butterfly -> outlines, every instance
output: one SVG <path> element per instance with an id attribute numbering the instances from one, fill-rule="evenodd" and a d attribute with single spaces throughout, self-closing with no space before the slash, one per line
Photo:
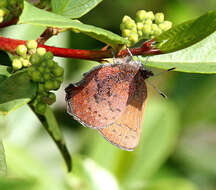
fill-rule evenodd
<path id="1" fill-rule="evenodd" d="M 142 124 L 147 97 L 147 89 L 145 80 L 154 74 L 145 68 L 140 61 L 134 61 L 131 56 L 126 56 L 128 57 L 115 59 L 113 64 L 109 63 L 99 65 L 95 67 L 87 73 L 84 74 L 84 78 L 79 82 L 70 85 L 65 89 L 66 95 L 65 99 L 67 104 L 67 112 L 76 120 L 85 126 L 98 130 L 104 137 L 107 140 L 114 145 L 122 149 L 130 151 L 135 149 L 139 142 L 142 129 Z"/>

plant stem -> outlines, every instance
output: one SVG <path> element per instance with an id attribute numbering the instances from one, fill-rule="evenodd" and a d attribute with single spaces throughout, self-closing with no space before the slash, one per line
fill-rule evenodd
<path id="1" fill-rule="evenodd" d="M 102 60 L 106 58 L 112 58 L 113 56 L 112 51 L 111 49 L 105 50 L 88 50 L 72 49 L 49 46 L 40 43 L 39 42 L 38 47 L 42 47 L 51 52 L 55 55 L 54 56 L 64 57 L 78 59 L 94 60 L 98 61 Z M 161 54 L 160 50 L 153 47 L 152 48 L 152 44 L 156 41 L 152 40 L 144 42 L 142 46 L 137 48 L 130 48 L 130 50 L 133 55 L 152 55 Z M 22 44 L 26 44 L 26 40 L 20 40 L 8 38 L 0 36 L 0 49 L 11 53 L 14 54 L 17 46 Z M 117 53 L 116 57 L 121 57 L 126 56 L 128 55 L 128 51 L 125 49 Z"/>

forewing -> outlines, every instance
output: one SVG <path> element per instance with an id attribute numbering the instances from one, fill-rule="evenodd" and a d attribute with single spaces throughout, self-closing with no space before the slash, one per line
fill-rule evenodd
<path id="1" fill-rule="evenodd" d="M 146 85 L 143 78 L 139 76 L 138 76 L 136 80 L 136 89 L 134 94 L 121 117 L 117 120 L 110 126 L 106 128 L 100 129 L 97 130 L 104 136 L 105 140 L 106 139 L 114 145 L 122 149 L 130 151 L 134 149 L 138 144 L 139 142 L 142 129 L 142 124 L 147 96 L 147 90 Z"/>
<path id="2" fill-rule="evenodd" d="M 120 117 L 126 108 L 126 104 L 134 93 L 136 87 L 133 81 L 135 76 L 138 71 L 137 69 L 130 65 L 125 66 L 124 64 L 107 64 L 95 68 L 88 73 L 84 75 L 84 79 L 78 83 L 69 85 L 66 89 L 67 96 L 66 94 L 67 107 L 68 113 L 85 126 L 95 128 L 101 128 L 106 127 L 110 125 Z"/>

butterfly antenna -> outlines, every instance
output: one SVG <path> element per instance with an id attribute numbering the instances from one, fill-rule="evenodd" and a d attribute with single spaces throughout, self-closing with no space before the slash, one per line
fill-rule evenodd
<path id="1" fill-rule="evenodd" d="M 114 64 L 118 62 L 117 61 L 116 59 L 114 50 L 112 49 L 113 62 Z"/>
<path id="2" fill-rule="evenodd" d="M 149 81 L 145 81 L 152 87 L 153 87 L 153 89 L 159 93 L 163 98 L 167 99 L 167 95 L 161 91 L 151 83 Z"/>
<path id="3" fill-rule="evenodd" d="M 154 75 L 154 76 L 158 76 L 165 73 L 176 69 L 174 66 L 173 68 L 167 69 L 169 70 L 162 71 Z"/>

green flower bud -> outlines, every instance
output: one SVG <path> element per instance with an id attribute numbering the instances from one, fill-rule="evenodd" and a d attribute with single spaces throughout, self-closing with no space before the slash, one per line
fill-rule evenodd
<path id="1" fill-rule="evenodd" d="M 154 37 L 157 36 L 159 36 L 162 32 L 162 30 L 158 27 L 159 28 L 155 29 L 153 33 Z"/>
<path id="2" fill-rule="evenodd" d="M 28 50 L 28 54 L 32 55 L 35 54 L 36 54 L 36 48 L 32 49 L 30 49 Z"/>
<path id="3" fill-rule="evenodd" d="M 166 27 L 165 26 L 165 31 L 170 29 L 172 26 L 172 22 L 168 21 L 164 21 L 164 23 L 163 23 Z"/>
<path id="4" fill-rule="evenodd" d="M 6 14 L 5 13 L 4 9 L 0 9 L 0 17 L 2 17 Z"/>
<path id="5" fill-rule="evenodd" d="M 130 17 L 126 15 L 125 15 L 122 20 L 122 23 L 125 23 L 129 21 L 134 20 L 130 18 L 132 17 Z"/>
<path id="6" fill-rule="evenodd" d="M 135 21 L 128 16 L 124 16 L 122 22 L 124 23 L 125 27 L 125 28 L 130 29 L 136 28 L 136 24 Z"/>
<path id="7" fill-rule="evenodd" d="M 28 59 L 21 58 L 22 65 L 25 67 L 31 66 L 30 65 L 30 63 Z"/>
<path id="8" fill-rule="evenodd" d="M 42 82 L 42 80 L 41 75 L 39 71 L 36 71 L 32 72 L 32 73 L 31 77 L 34 82 Z"/>
<path id="9" fill-rule="evenodd" d="M 120 29 L 121 31 L 125 29 L 125 24 L 123 23 L 120 24 Z"/>
<path id="10" fill-rule="evenodd" d="M 44 86 L 47 91 L 51 91 L 49 90 L 55 89 L 54 86 L 53 81 L 49 80 L 50 81 L 46 81 L 44 85 Z"/>
<path id="11" fill-rule="evenodd" d="M 50 73 L 51 70 L 50 69 L 46 67 L 44 71 L 46 73 Z"/>
<path id="12" fill-rule="evenodd" d="M 31 66 L 31 67 L 28 68 L 28 72 L 31 77 L 33 73 L 34 72 L 36 71 L 36 68 Z"/>
<path id="13" fill-rule="evenodd" d="M 164 22 L 164 14 L 162 13 L 156 13 L 155 16 L 155 22 L 156 24 L 160 24 L 160 23 Z"/>
<path id="14" fill-rule="evenodd" d="M 51 73 L 45 73 L 43 76 L 44 80 L 47 81 L 51 79 L 52 78 L 50 74 Z"/>
<path id="15" fill-rule="evenodd" d="M 45 91 L 44 85 L 43 84 L 39 84 L 38 87 L 38 92 L 41 93 Z"/>
<path id="16" fill-rule="evenodd" d="M 7 7 L 8 3 L 7 4 L 7 0 L 1 0 L 0 3 L 0 7 Z"/>
<path id="17" fill-rule="evenodd" d="M 130 42 L 134 43 L 138 42 L 138 38 L 139 40 L 138 35 L 137 33 L 134 33 L 129 36 L 129 41 L 132 41 Z"/>
<path id="18" fill-rule="evenodd" d="M 53 88 L 54 90 L 58 90 L 60 88 L 61 82 L 55 80 L 54 82 L 53 80 Z"/>
<path id="19" fill-rule="evenodd" d="M 36 49 L 38 45 L 37 41 L 35 40 L 28 40 L 26 44 L 27 48 L 30 49 Z"/>
<path id="20" fill-rule="evenodd" d="M 43 60 L 40 64 L 40 66 L 48 69 L 47 66 L 47 64 L 48 60 Z M 49 70 L 48 71 L 49 73 Z"/>
<path id="21" fill-rule="evenodd" d="M 16 49 L 16 53 L 21 56 L 22 56 L 26 55 L 27 51 L 27 47 L 24 45 L 18 45 Z"/>
<path id="22" fill-rule="evenodd" d="M 139 10 L 138 12 L 137 10 L 136 17 L 136 21 L 139 22 L 143 22 L 147 17 L 147 12 L 144 10 Z"/>
<path id="23" fill-rule="evenodd" d="M 147 19 L 145 22 L 145 24 L 151 25 L 152 24 L 152 20 L 151 19 Z"/>
<path id="24" fill-rule="evenodd" d="M 165 31 L 166 27 L 167 26 L 163 23 L 162 23 L 158 25 L 161 30 Z"/>
<path id="25" fill-rule="evenodd" d="M 22 63 L 20 59 L 15 58 L 12 62 L 13 69 L 16 70 L 23 68 L 22 67 Z"/>
<path id="26" fill-rule="evenodd" d="M 39 64 L 41 62 L 41 58 L 40 55 L 39 55 L 36 53 L 32 55 L 31 54 L 30 61 L 33 65 L 35 64 Z"/>
<path id="27" fill-rule="evenodd" d="M 137 22 L 136 26 L 137 24 L 137 30 L 142 30 L 142 29 L 144 25 L 142 22 Z"/>
<path id="28" fill-rule="evenodd" d="M 157 28 L 159 28 L 157 24 L 153 24 L 151 25 L 152 31 L 159 29 Z"/>
<path id="29" fill-rule="evenodd" d="M 41 103 L 36 104 L 36 105 L 35 109 L 36 113 L 43 115 L 46 111 L 47 105 L 43 103 L 39 102 Z"/>
<path id="30" fill-rule="evenodd" d="M 12 5 L 16 5 L 17 1 L 18 0 L 8 0 L 9 5 L 14 6 Z"/>
<path id="31" fill-rule="evenodd" d="M 49 92 L 48 96 L 52 102 L 53 104 L 56 100 L 56 95 L 54 94 L 55 93 Z"/>
<path id="32" fill-rule="evenodd" d="M 142 30 L 138 30 L 137 32 L 138 36 L 142 36 L 143 34 Z"/>
<path id="33" fill-rule="evenodd" d="M 48 68 L 53 68 L 55 64 L 56 63 L 52 60 L 47 60 L 47 64 Z"/>
<path id="34" fill-rule="evenodd" d="M 55 80 L 60 82 L 61 84 L 63 81 L 63 77 L 56 77 Z"/>
<path id="35" fill-rule="evenodd" d="M 56 67 L 53 71 L 53 72 L 56 77 L 63 76 L 64 72 L 64 69 L 61 67 L 60 66 Z"/>
<path id="36" fill-rule="evenodd" d="M 151 25 L 145 24 L 144 25 L 143 30 L 142 30 L 144 34 L 148 34 L 147 35 L 151 34 L 152 30 Z"/>
<path id="37" fill-rule="evenodd" d="M 37 48 L 36 52 L 41 56 L 45 55 L 46 51 L 46 49 L 44 48 L 38 47 L 40 48 Z"/>
<path id="38" fill-rule="evenodd" d="M 44 73 L 45 69 L 43 66 L 39 66 L 38 69 L 38 70 L 42 75 Z"/>
<path id="39" fill-rule="evenodd" d="M 1 24 L 4 20 L 4 17 L 0 16 L 0 22 Z"/>
<path id="40" fill-rule="evenodd" d="M 152 11 L 148 11 L 150 12 L 147 12 L 147 19 L 149 19 L 154 20 L 155 18 L 154 13 Z"/>
<path id="41" fill-rule="evenodd" d="M 44 57 L 45 59 L 49 59 L 52 60 L 54 56 L 52 52 L 49 51 L 45 53 Z"/>

